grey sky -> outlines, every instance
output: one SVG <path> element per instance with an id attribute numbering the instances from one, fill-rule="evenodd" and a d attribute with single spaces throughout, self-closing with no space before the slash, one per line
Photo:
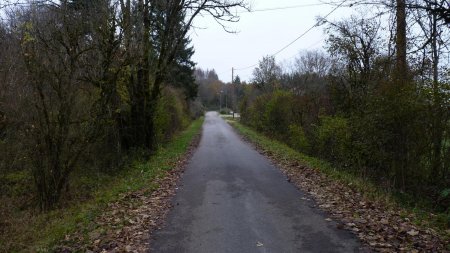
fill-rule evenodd
<path id="1" fill-rule="evenodd" d="M 257 63 L 263 56 L 273 54 L 288 44 L 316 23 L 316 17 L 326 15 L 336 7 L 328 5 L 314 5 L 325 3 L 320 0 L 254 0 L 250 2 L 253 10 L 302 5 L 312 5 L 287 9 L 246 13 L 241 13 L 241 21 L 227 26 L 239 32 L 235 34 L 229 34 L 210 17 L 199 17 L 194 24 L 199 28 L 195 29 L 191 35 L 192 41 L 196 52 L 193 58 L 199 68 L 215 69 L 220 79 L 227 82 L 231 81 L 231 68 L 241 68 L 250 66 Z M 323 48 L 325 36 L 323 32 L 323 27 L 317 27 L 311 31 L 288 48 L 276 56 L 278 63 L 286 63 L 293 59 L 301 50 Z M 328 19 L 334 20 L 350 15 L 351 9 L 342 7 L 334 12 Z M 235 75 L 239 75 L 242 80 L 249 80 L 254 67 L 243 70 L 235 71 Z"/>

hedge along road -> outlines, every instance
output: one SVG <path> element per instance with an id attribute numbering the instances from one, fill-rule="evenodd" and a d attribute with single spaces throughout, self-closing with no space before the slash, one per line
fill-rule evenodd
<path id="1" fill-rule="evenodd" d="M 154 233 L 151 252 L 192 252 L 198 253 L 229 252 L 284 252 L 359 252 L 361 246 L 357 238 L 348 231 L 336 229 L 336 223 L 326 221 L 326 215 L 313 207 L 314 202 L 302 200 L 307 196 L 287 181 L 285 176 L 266 159 L 238 136 L 229 125 L 214 112 L 207 112 L 201 141 L 187 168 L 176 196 L 173 201 L 174 207 L 168 215 L 165 227 Z"/>

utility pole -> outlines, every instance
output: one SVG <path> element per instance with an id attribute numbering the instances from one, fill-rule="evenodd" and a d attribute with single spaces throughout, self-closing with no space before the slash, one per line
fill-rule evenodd
<path id="1" fill-rule="evenodd" d="M 221 90 L 219 94 L 219 114 L 222 110 L 222 96 L 223 90 Z"/>
<path id="2" fill-rule="evenodd" d="M 234 86 L 234 67 L 232 67 L 232 76 L 231 83 L 233 89 Z M 235 110 L 236 109 L 232 108 L 233 112 L 232 111 L 233 119 L 234 119 Z M 234 92 L 234 89 L 233 90 Z"/>
<path id="3" fill-rule="evenodd" d="M 227 100 L 228 92 L 228 88 L 226 83 L 225 85 L 225 105 L 226 111 L 228 109 Z"/>
<path id="4" fill-rule="evenodd" d="M 234 81 L 234 67 L 232 67 L 232 77 L 231 82 L 233 85 Z"/>

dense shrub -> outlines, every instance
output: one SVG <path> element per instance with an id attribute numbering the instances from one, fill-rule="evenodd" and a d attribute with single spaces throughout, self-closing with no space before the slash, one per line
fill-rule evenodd
<path id="1" fill-rule="evenodd" d="M 155 121 L 156 137 L 157 143 L 163 143 L 168 140 L 177 132 L 186 127 L 189 123 L 189 119 L 186 102 L 181 98 L 183 97 L 180 93 L 180 91 L 170 88 L 166 88 L 163 92 L 162 97 L 158 103 L 158 106 L 156 112 Z"/>
<path id="2" fill-rule="evenodd" d="M 296 103 L 295 96 L 291 93 L 284 91 L 276 91 L 272 94 L 266 94 L 259 96 L 250 103 L 246 98 L 241 104 L 241 120 L 246 124 L 273 137 L 286 142 L 293 147 L 304 152 L 309 152 L 310 148 L 310 143 L 301 125 L 300 115 L 295 104 Z"/>
<path id="3" fill-rule="evenodd" d="M 450 142 L 444 142 L 438 155 L 433 149 L 433 134 L 435 130 L 429 127 L 436 123 L 436 109 L 432 105 L 432 99 L 427 97 L 425 93 L 411 85 L 409 90 L 383 89 L 374 96 L 369 97 L 358 109 L 347 113 L 335 114 L 326 111 L 320 101 L 327 101 L 319 97 L 315 100 L 314 95 L 295 95 L 286 91 L 277 91 L 261 95 L 252 100 L 244 100 L 241 104 L 241 121 L 257 130 L 288 144 L 296 150 L 323 158 L 333 163 L 337 168 L 349 171 L 382 185 L 384 189 L 391 189 L 399 192 L 417 195 L 433 200 L 439 207 L 448 208 L 449 196 L 448 192 L 449 172 L 448 165 Z M 443 119 L 447 116 L 447 124 L 439 125 L 443 130 L 444 138 L 449 139 L 449 130 L 448 115 L 441 109 Z M 448 98 L 441 101 L 450 101 Z"/>
<path id="4" fill-rule="evenodd" d="M 199 117 L 203 116 L 205 112 L 205 108 L 201 102 L 200 99 L 195 99 L 197 100 L 191 101 L 189 103 L 189 107 L 190 117 L 193 119 L 199 118 Z"/>
<path id="5" fill-rule="evenodd" d="M 258 130 L 277 138 L 284 138 L 289 132 L 290 127 L 296 120 L 294 114 L 294 97 L 291 93 L 282 91 L 277 91 L 272 94 L 265 94 L 258 97 L 251 102 L 251 106 L 247 106 L 248 103 L 246 99 L 241 105 L 241 115 L 243 122 L 244 122 Z"/>
<path id="6" fill-rule="evenodd" d="M 220 109 L 219 113 L 223 115 L 231 114 L 232 110 L 229 108 L 223 107 L 225 108 L 220 108 Z"/>
<path id="7" fill-rule="evenodd" d="M 256 98 L 251 105 L 247 109 L 242 112 L 245 112 L 241 116 L 249 125 L 256 129 L 260 131 L 265 131 L 266 128 L 264 124 L 265 105 L 270 98 L 271 98 L 269 94 L 265 95 L 263 95 Z"/>
<path id="8" fill-rule="evenodd" d="M 310 151 L 310 145 L 308 140 L 303 129 L 300 125 L 295 124 L 291 124 L 289 127 L 288 138 L 288 144 L 295 149 L 305 153 L 309 153 Z"/>
<path id="9" fill-rule="evenodd" d="M 316 138 L 319 154 L 329 160 L 339 162 L 343 162 L 348 159 L 344 159 L 351 154 L 350 146 L 351 134 L 348 122 L 345 118 L 337 116 L 321 116 L 320 119 L 320 123 L 317 128 L 316 133 Z"/>
<path id="10" fill-rule="evenodd" d="M 259 101 L 265 104 L 263 104 L 264 111 L 263 116 L 263 125 L 264 131 L 270 135 L 280 138 L 284 138 L 288 132 L 289 134 L 289 126 L 293 123 L 294 119 L 293 110 L 293 95 L 290 93 L 282 91 L 276 91 L 269 100 L 265 101 Z"/>

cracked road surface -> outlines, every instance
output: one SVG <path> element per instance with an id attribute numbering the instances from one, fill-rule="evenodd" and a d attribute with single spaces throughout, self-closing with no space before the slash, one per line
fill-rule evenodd
<path id="1" fill-rule="evenodd" d="M 242 141 L 229 125 L 214 112 L 207 112 L 201 141 L 182 178 L 180 187 L 173 201 L 174 207 L 168 215 L 165 227 L 154 233 L 151 252 L 170 252 L 215 253 L 228 252 L 232 253 L 273 252 L 358 252 L 361 246 L 357 238 L 348 231 L 337 229 L 336 223 L 327 221 L 324 213 L 313 207 L 315 202 L 302 199 L 308 197 L 287 181 L 285 176 L 267 159 L 246 143 Z"/>

